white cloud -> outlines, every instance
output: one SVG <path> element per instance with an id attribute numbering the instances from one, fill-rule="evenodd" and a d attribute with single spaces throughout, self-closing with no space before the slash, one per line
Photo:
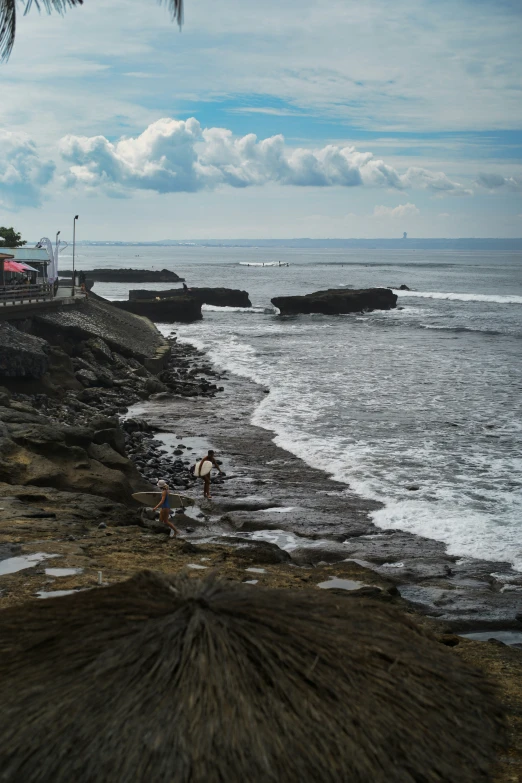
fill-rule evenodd
<path id="1" fill-rule="evenodd" d="M 160 193 L 193 192 L 225 185 L 237 188 L 274 183 L 284 185 L 322 187 L 341 186 L 345 187 L 362 186 L 428 190 L 434 193 L 468 193 L 462 185 L 449 179 L 445 174 L 411 166 L 403 173 L 373 156 L 372 152 L 359 152 L 355 147 L 330 144 L 317 149 L 287 147 L 283 135 L 277 135 L 259 141 L 255 133 L 235 138 L 230 130 L 216 127 L 203 129 L 194 117 L 184 121 L 164 118 L 149 125 L 139 136 L 123 138 L 114 143 L 103 136 L 90 137 L 69 135 L 61 140 L 60 151 L 69 168 L 66 177 L 67 184 L 103 189 L 110 194 L 135 189 L 151 190 Z"/>
<path id="2" fill-rule="evenodd" d="M 393 208 L 382 205 L 375 206 L 373 214 L 375 217 L 402 218 L 409 217 L 420 214 L 420 210 L 413 204 L 408 202 L 408 203 L 399 205 Z"/>
<path id="3" fill-rule="evenodd" d="M 35 144 L 24 132 L 11 132 L 0 129 L 0 204 L 7 209 L 12 209 L 25 206 L 39 206 L 42 188 L 49 183 L 53 176 L 56 165 L 51 161 L 41 161 Z"/>

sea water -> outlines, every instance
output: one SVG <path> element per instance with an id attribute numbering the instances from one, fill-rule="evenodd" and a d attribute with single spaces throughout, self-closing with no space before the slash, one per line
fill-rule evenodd
<path id="1" fill-rule="evenodd" d="M 451 554 L 508 561 L 522 571 L 522 258 L 520 254 L 458 251 L 164 247 L 81 248 L 78 267 L 117 266 L 168 268 L 185 277 L 189 286 L 225 286 L 248 290 L 253 308 L 204 308 L 204 320 L 190 325 L 163 326 L 164 332 L 176 331 L 178 337 L 208 351 L 216 365 L 269 387 L 270 391 L 253 413 L 252 422 L 273 432 L 276 443 L 360 494 L 385 503 L 372 517 L 380 528 L 398 528 L 443 541 Z M 278 316 L 270 301 L 273 296 L 307 293 L 326 288 L 392 286 L 399 297 L 397 310 L 340 316 Z M 128 287 L 166 288 L 168 284 L 142 285 L 95 284 L 95 291 L 110 298 L 127 298 Z M 414 290 L 398 291 L 401 283 Z"/>

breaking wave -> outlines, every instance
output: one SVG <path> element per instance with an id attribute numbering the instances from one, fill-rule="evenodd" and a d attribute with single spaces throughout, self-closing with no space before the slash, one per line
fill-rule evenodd
<path id="1" fill-rule="evenodd" d="M 512 295 L 494 295 L 486 294 L 464 293 L 427 292 L 419 291 L 408 291 L 397 289 L 391 289 L 400 297 L 423 298 L 464 301 L 477 302 L 485 302 L 503 304 L 522 304 L 522 296 Z"/>

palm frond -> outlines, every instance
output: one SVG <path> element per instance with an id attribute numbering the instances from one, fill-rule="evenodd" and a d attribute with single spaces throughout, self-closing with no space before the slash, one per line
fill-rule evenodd
<path id="1" fill-rule="evenodd" d="M 24 15 L 28 13 L 33 5 L 33 3 L 39 12 L 42 8 L 48 13 L 55 11 L 62 14 L 66 11 L 68 7 L 72 7 L 83 4 L 83 0 L 27 0 Z"/>
<path id="2" fill-rule="evenodd" d="M 16 0 L 0 0 L 0 60 L 7 60 L 14 44 L 16 28 Z"/>
<path id="3" fill-rule="evenodd" d="M 17 0 L 0 0 L 0 61 L 5 61 L 9 58 L 15 40 L 16 28 L 16 6 Z M 69 8 L 84 4 L 82 0 L 26 0 L 24 14 L 28 13 L 33 6 L 39 11 L 43 10 L 49 13 L 54 11 L 62 14 Z M 158 0 L 160 4 L 166 6 L 172 18 L 181 28 L 183 21 L 183 0 Z"/>
<path id="4" fill-rule="evenodd" d="M 173 20 L 175 20 L 178 24 L 180 28 L 183 23 L 183 0 L 159 0 L 159 3 L 166 6 L 170 13 Z"/>
<path id="5" fill-rule="evenodd" d="M 8 60 L 14 43 L 16 31 L 16 6 L 17 0 L 0 0 L 0 60 Z M 39 11 L 44 10 L 48 13 L 54 11 L 63 14 L 68 8 L 83 4 L 83 0 L 26 0 L 24 14 L 28 13 L 33 5 Z"/>

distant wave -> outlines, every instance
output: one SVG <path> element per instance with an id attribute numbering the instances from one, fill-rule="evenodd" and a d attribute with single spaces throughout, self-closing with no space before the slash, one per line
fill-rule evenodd
<path id="1" fill-rule="evenodd" d="M 218 306 L 203 304 L 202 307 L 202 311 L 213 312 L 235 312 L 259 314 L 273 314 L 277 311 L 275 308 L 265 307 L 242 307 L 222 306 Z"/>
<path id="2" fill-rule="evenodd" d="M 420 324 L 420 327 L 431 330 L 448 331 L 458 333 L 478 333 L 491 336 L 498 336 L 504 334 L 510 334 L 506 332 L 469 327 L 459 326 L 455 327 L 435 325 L 425 324 Z"/>
<path id="3" fill-rule="evenodd" d="M 288 262 L 280 262 L 282 263 L 276 262 L 239 262 L 239 265 L 245 266 L 262 267 L 279 267 L 279 266 L 283 267 L 289 266 Z"/>
<path id="4" fill-rule="evenodd" d="M 449 300 L 486 302 L 504 304 L 522 304 L 522 296 L 510 295 L 495 295 L 468 293 L 423 292 L 417 291 L 407 291 L 396 289 L 392 291 L 402 297 L 427 298 Z"/>

